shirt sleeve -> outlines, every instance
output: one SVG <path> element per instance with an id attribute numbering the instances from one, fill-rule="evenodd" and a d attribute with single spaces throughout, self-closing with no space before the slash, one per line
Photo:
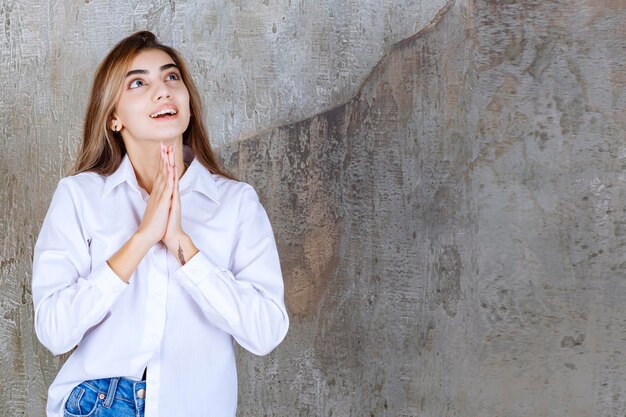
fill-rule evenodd
<path id="1" fill-rule="evenodd" d="M 113 272 L 106 261 L 92 268 L 89 247 L 90 238 L 85 231 L 80 209 L 77 205 L 68 180 L 62 179 L 54 194 L 34 249 L 33 261 L 32 284 L 35 329 L 37 336 L 43 345 L 56 355 L 67 352 L 77 345 L 87 330 L 102 321 L 115 300 L 128 285 Z"/>
<path id="2" fill-rule="evenodd" d="M 201 250 L 176 272 L 175 276 L 196 302 L 210 321 L 219 328 L 231 334 L 242 347 L 257 355 L 265 355 L 272 351 L 284 338 L 290 324 L 284 301 L 284 286 L 277 249 L 269 219 L 253 187 L 246 184 L 239 214 L 239 220 L 235 240 L 232 270 L 213 264 Z"/>

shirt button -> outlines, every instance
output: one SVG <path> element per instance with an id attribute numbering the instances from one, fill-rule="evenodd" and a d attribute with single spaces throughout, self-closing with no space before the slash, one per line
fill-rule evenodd
<path id="1" fill-rule="evenodd" d="M 102 401 L 103 400 L 105 399 L 105 394 L 101 393 L 100 392 L 99 397 Z"/>

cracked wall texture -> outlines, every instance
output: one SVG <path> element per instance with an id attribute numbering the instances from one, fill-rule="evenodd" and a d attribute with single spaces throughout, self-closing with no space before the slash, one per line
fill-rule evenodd
<path id="1" fill-rule="evenodd" d="M 239 351 L 240 416 L 624 416 L 626 393 L 624 300 L 626 296 L 626 176 L 626 5 L 623 0 L 582 1 L 496 0 L 337 2 L 272 1 L 244 2 L 120 1 L 5 2 L 0 7 L 1 124 L 4 144 L 0 149 L 0 230 L 3 241 L 0 266 L 0 388 L 0 416 L 43 415 L 46 390 L 64 357 L 54 357 L 37 342 L 32 323 L 30 264 L 32 248 L 54 187 L 69 165 L 80 136 L 83 110 L 93 70 L 108 48 L 125 33 L 150 28 L 186 55 L 204 97 L 209 130 L 227 166 L 257 189 L 273 223 L 281 258 L 292 325 L 285 342 L 266 358 Z"/>

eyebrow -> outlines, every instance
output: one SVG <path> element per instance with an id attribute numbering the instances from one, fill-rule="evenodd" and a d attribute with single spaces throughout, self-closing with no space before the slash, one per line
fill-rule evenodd
<path id="1" fill-rule="evenodd" d="M 139 69 L 135 69 L 137 70 L 132 70 L 127 73 L 126 77 L 128 77 L 135 74 L 149 74 L 149 70 Z M 164 65 L 159 68 L 161 72 L 166 70 L 170 68 L 174 68 L 178 69 L 178 66 L 174 63 L 170 63 Z"/>

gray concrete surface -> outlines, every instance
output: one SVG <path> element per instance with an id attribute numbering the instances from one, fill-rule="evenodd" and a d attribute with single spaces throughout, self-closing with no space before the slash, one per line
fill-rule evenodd
<path id="1" fill-rule="evenodd" d="M 29 286 L 31 250 L 55 184 L 69 166 L 78 141 L 88 86 L 98 60 L 121 35 L 147 26 L 187 55 L 205 98 L 209 130 L 227 166 L 257 188 L 274 226 L 282 262 L 292 326 L 285 342 L 269 356 L 258 358 L 239 350 L 240 416 L 623 416 L 626 412 L 625 340 L 626 190 L 626 4 L 623 0 L 585 1 L 458 0 L 454 2 L 399 1 L 361 2 L 213 2 L 200 6 L 192 2 L 97 1 L 85 2 L 3 2 L 0 8 L 1 129 L 4 143 L 0 150 L 0 237 L 0 376 L 0 416 L 42 416 L 47 388 L 64 357 L 53 357 L 35 339 Z"/>

